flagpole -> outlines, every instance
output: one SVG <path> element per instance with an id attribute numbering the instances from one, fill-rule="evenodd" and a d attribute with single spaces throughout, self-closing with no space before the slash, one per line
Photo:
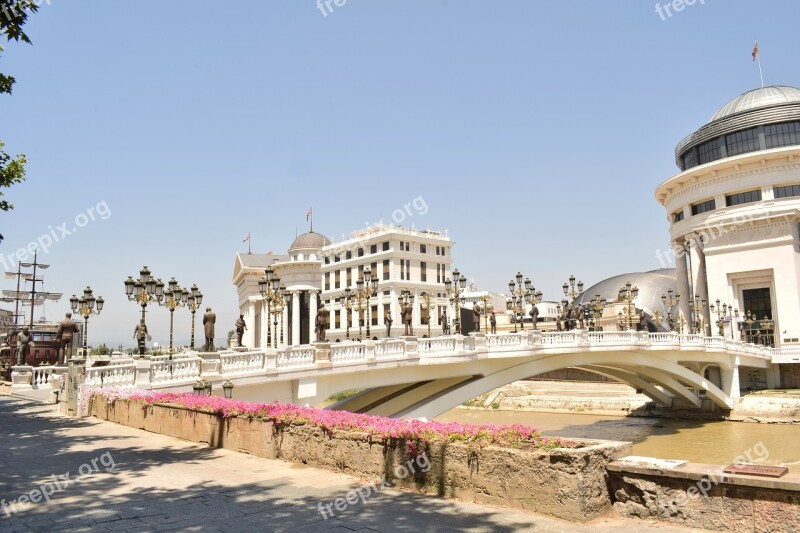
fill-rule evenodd
<path id="1" fill-rule="evenodd" d="M 764 86 L 763 74 L 761 65 L 760 56 L 760 50 L 757 55 L 757 59 L 761 83 L 761 88 L 765 87 Z"/>
<path id="2" fill-rule="evenodd" d="M 248 234 L 248 255 L 252 254 L 251 253 L 251 241 L 250 234 Z"/>

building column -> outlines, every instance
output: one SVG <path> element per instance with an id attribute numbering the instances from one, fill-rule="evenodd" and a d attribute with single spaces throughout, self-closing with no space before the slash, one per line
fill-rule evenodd
<path id="1" fill-rule="evenodd" d="M 267 348 L 267 342 L 269 329 L 271 320 L 265 300 L 262 299 L 259 303 L 261 306 L 261 313 L 262 317 L 261 324 L 261 333 L 260 348 L 263 349 Z"/>
<path id="2" fill-rule="evenodd" d="M 677 315 L 672 316 L 677 321 L 682 313 L 687 322 L 690 317 L 689 308 L 689 304 L 692 299 L 689 282 L 685 242 L 674 241 L 673 244 L 673 250 L 675 251 L 676 273 L 677 286 L 676 287 L 676 294 L 681 296 L 680 301 L 677 307 Z"/>
<path id="3" fill-rule="evenodd" d="M 279 323 L 276 330 L 276 343 L 279 348 L 284 347 L 288 345 L 288 332 L 289 316 L 288 305 L 284 303 L 282 315 L 279 318 Z M 281 342 L 281 335 L 283 335 L 283 341 Z"/>
<path id="4" fill-rule="evenodd" d="M 292 291 L 292 320 L 291 341 L 291 345 L 295 346 L 300 344 L 300 291 Z"/>
<path id="5" fill-rule="evenodd" d="M 317 292 L 312 290 L 313 291 L 309 291 L 309 338 L 310 342 L 316 341 L 316 327 L 315 327 L 317 312 L 318 312 L 317 305 L 317 300 L 316 296 Z"/>
<path id="6" fill-rule="evenodd" d="M 695 239 L 695 248 L 697 255 L 697 280 L 695 288 L 697 293 L 701 299 L 706 301 L 706 306 L 702 309 L 702 314 L 705 327 L 703 334 L 708 335 L 711 324 L 710 303 L 708 292 L 708 288 L 704 247 L 705 243 L 703 243 L 700 236 L 696 234 Z"/>
<path id="7" fill-rule="evenodd" d="M 242 339 L 242 345 L 250 347 L 254 346 L 255 340 L 256 317 L 255 310 L 255 302 L 248 300 L 244 307 L 243 313 L 245 316 L 245 323 L 247 326 Z"/>

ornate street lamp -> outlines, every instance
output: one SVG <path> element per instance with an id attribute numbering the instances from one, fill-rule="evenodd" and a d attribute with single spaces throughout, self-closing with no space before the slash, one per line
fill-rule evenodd
<path id="1" fill-rule="evenodd" d="M 370 269 L 366 268 L 363 272 L 363 276 L 356 281 L 356 289 L 353 295 L 355 308 L 359 314 L 359 339 L 361 338 L 362 326 L 365 321 L 364 317 L 366 313 L 366 330 L 367 338 L 370 338 L 371 334 L 370 328 L 371 316 L 370 298 L 377 294 L 378 281 L 378 277 L 372 273 Z M 345 288 L 346 294 L 350 294 L 352 288 Z"/>
<path id="2" fill-rule="evenodd" d="M 227 399 L 232 399 L 232 395 L 234 387 L 234 385 L 230 380 L 226 380 L 222 385 L 224 396 Z"/>
<path id="3" fill-rule="evenodd" d="M 167 308 L 170 312 L 170 331 L 169 354 L 169 359 L 172 360 L 173 348 L 173 339 L 174 311 L 179 307 L 183 307 L 187 306 L 190 293 L 188 290 L 181 288 L 173 276 L 168 283 L 168 288 L 165 294 L 165 301 L 158 301 L 159 305 Z"/>
<path id="4" fill-rule="evenodd" d="M 590 300 L 590 311 L 592 315 L 593 319 L 593 326 L 595 330 L 598 330 L 598 323 L 603 314 L 604 309 L 608 301 L 599 294 L 597 294 Z"/>
<path id="5" fill-rule="evenodd" d="M 679 305 L 680 301 L 680 294 L 674 294 L 673 288 L 669 288 L 666 294 L 662 294 L 661 298 L 662 302 L 662 306 L 666 315 L 670 329 L 670 330 L 675 331 L 675 327 L 677 323 L 672 314 L 672 311 L 675 306 Z"/>
<path id="6" fill-rule="evenodd" d="M 74 295 L 70 299 L 70 304 L 73 312 L 79 312 L 84 319 L 83 346 L 84 357 L 88 356 L 88 318 L 93 315 L 99 315 L 103 309 L 104 301 L 103 297 L 94 298 L 92 289 L 88 285 L 84 290 L 81 299 Z"/>
<path id="7" fill-rule="evenodd" d="M 694 301 L 690 301 L 690 309 L 693 313 L 694 320 L 692 322 L 690 330 L 691 333 L 701 333 L 702 323 L 702 311 L 705 307 L 707 303 L 705 299 L 701 299 L 699 295 L 695 294 Z"/>
<path id="8" fill-rule="evenodd" d="M 716 312 L 718 319 L 716 323 L 719 330 L 719 335 L 724 338 L 725 334 L 725 326 L 726 318 L 730 321 L 732 306 L 729 307 L 726 303 L 721 304 L 719 299 L 716 300 L 716 305 L 710 305 L 710 310 L 712 313 Z M 736 314 L 738 317 L 738 310 L 736 310 Z"/>
<path id="9" fill-rule="evenodd" d="M 526 277 L 523 283 L 523 274 L 518 272 L 514 279 L 510 280 L 508 284 L 511 299 L 507 303 L 507 310 L 512 311 L 514 319 L 515 333 L 517 332 L 517 314 L 521 315 L 520 325 L 520 329 L 524 331 L 524 315 L 526 307 L 526 302 L 532 305 L 536 305 L 541 301 L 542 293 L 534 288 L 530 279 Z"/>
<path id="10" fill-rule="evenodd" d="M 453 312 L 455 329 L 457 334 L 461 334 L 460 325 L 460 308 L 464 305 L 465 301 L 463 294 L 466 287 L 466 277 L 460 273 L 458 269 L 454 269 L 452 273 L 453 279 L 447 278 L 444 282 L 445 290 L 449 297 L 450 302 L 454 307 L 454 314 Z"/>
<path id="11" fill-rule="evenodd" d="M 569 284 L 565 283 L 562 286 L 563 291 L 565 296 L 572 300 L 572 303 L 583 291 L 584 285 L 582 281 L 577 282 L 577 291 L 576 289 L 575 276 L 571 275 L 569 278 Z"/>
<path id="12" fill-rule="evenodd" d="M 771 341 L 771 337 L 775 334 L 768 331 L 773 331 L 774 325 L 774 321 L 765 315 L 761 322 L 761 326 L 763 327 L 765 334 L 764 332 L 763 344 L 766 346 L 772 346 L 773 342 Z"/>
<path id="13" fill-rule="evenodd" d="M 346 333 L 346 337 L 349 341 L 349 331 L 351 323 L 351 318 L 353 305 L 352 296 L 352 291 L 350 287 L 345 287 L 342 305 L 345 310 Z"/>
<path id="14" fill-rule="evenodd" d="M 618 296 L 619 300 L 626 303 L 625 312 L 623 318 L 623 312 L 618 313 L 621 322 L 624 317 L 627 323 L 627 329 L 631 331 L 635 313 L 633 307 L 633 301 L 637 298 L 639 290 L 637 287 L 631 285 L 631 282 L 627 282 L 624 286 L 620 288 Z"/>
<path id="15" fill-rule="evenodd" d="M 272 268 L 268 267 L 265 271 L 265 276 L 258 281 L 259 291 L 267 305 L 268 322 L 272 318 L 272 327 L 267 333 L 267 345 L 277 348 L 280 344 L 280 334 L 278 331 L 278 316 L 281 315 L 281 323 L 282 327 L 284 306 L 288 304 L 287 296 L 285 286 L 281 284 L 280 278 L 276 276 Z"/>
<path id="16" fill-rule="evenodd" d="M 191 334 L 190 349 L 194 350 L 195 346 L 195 318 L 196 312 L 202 304 L 203 296 L 196 284 L 193 284 L 190 290 L 187 301 L 187 306 L 191 312 L 192 320 Z"/>
<path id="17" fill-rule="evenodd" d="M 160 304 L 164 296 L 164 288 L 165 284 L 159 279 L 152 278 L 151 272 L 146 265 L 140 271 L 138 280 L 135 280 L 130 276 L 124 281 L 125 291 L 128 300 L 138 303 L 141 307 L 141 322 L 145 321 L 146 308 L 149 304 L 154 302 Z"/>

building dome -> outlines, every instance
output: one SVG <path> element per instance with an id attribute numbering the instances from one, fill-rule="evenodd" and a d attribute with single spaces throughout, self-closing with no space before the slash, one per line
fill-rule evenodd
<path id="1" fill-rule="evenodd" d="M 299 235 L 292 244 L 289 249 L 290 254 L 296 250 L 310 250 L 319 251 L 322 247 L 332 243 L 329 239 L 323 235 L 312 231 Z"/>
<path id="2" fill-rule="evenodd" d="M 775 148 L 800 145 L 797 134 L 800 129 L 800 89 L 788 86 L 770 86 L 751 90 L 735 98 L 726 104 L 703 126 L 679 142 L 675 150 L 676 164 L 682 171 L 718 160 L 743 154 Z"/>
<path id="3" fill-rule="evenodd" d="M 709 123 L 728 116 L 751 110 L 777 105 L 800 102 L 800 89 L 788 86 L 769 86 L 749 91 L 733 99 L 724 106 L 714 115 L 710 118 Z"/>

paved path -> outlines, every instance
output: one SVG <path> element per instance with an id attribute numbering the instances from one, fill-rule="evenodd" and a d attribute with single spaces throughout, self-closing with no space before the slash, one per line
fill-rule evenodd
<path id="1" fill-rule="evenodd" d="M 699 531 L 612 517 L 581 525 L 508 509 L 455 501 L 388 489 L 348 506 L 344 513 L 332 508 L 336 516 L 323 519 L 318 506 L 333 502 L 361 484 L 347 475 L 208 447 L 97 420 L 69 418 L 54 414 L 54 407 L 0 395 L 0 499 L 0 531 L 24 532 L 35 531 L 213 531 L 236 532 L 263 531 L 376 531 L 449 532 L 464 531 L 509 532 L 516 531 L 598 533 L 618 533 L 622 530 L 669 532 Z M 11 501 L 27 494 L 40 502 L 10 505 Z M 50 501 L 38 492 L 40 485 Z M 76 476 L 89 473 L 77 482 Z"/>

